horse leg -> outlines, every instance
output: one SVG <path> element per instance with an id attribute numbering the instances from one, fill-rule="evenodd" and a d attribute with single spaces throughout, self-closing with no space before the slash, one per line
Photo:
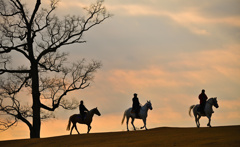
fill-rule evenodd
<path id="1" fill-rule="evenodd" d="M 136 131 L 136 129 L 134 125 L 134 119 L 133 117 L 131 123 L 135 131 Z"/>
<path id="2" fill-rule="evenodd" d="M 80 134 L 77 128 L 76 122 L 74 125 L 75 129 L 78 133 L 79 134 Z"/>
<path id="3" fill-rule="evenodd" d="M 199 119 L 202 117 L 199 115 L 195 115 L 195 121 L 198 128 L 200 127 L 200 124 Z"/>
<path id="4" fill-rule="evenodd" d="M 140 128 L 143 129 L 145 127 L 146 130 L 148 130 L 146 127 L 146 119 L 143 119 L 144 126 Z"/>
<path id="5" fill-rule="evenodd" d="M 200 121 L 201 115 L 198 115 L 198 125 L 200 128 Z"/>
<path id="6" fill-rule="evenodd" d="M 197 127 L 199 127 L 198 124 L 197 120 L 197 116 L 195 114 L 195 122 Z"/>
<path id="7" fill-rule="evenodd" d="M 211 117 L 208 117 L 209 121 L 207 125 L 207 126 L 211 127 L 210 123 L 211 121 Z"/>
<path id="8" fill-rule="evenodd" d="M 86 133 L 89 133 L 91 129 L 91 127 L 92 126 L 88 125 L 88 132 Z"/>
<path id="9" fill-rule="evenodd" d="M 127 117 L 126 123 L 127 127 L 127 131 L 129 131 L 128 125 L 129 119 L 129 117 Z"/>
<path id="10" fill-rule="evenodd" d="M 71 128 L 70 135 L 72 135 L 72 131 L 74 127 L 75 124 L 73 122 L 73 126 Z"/>

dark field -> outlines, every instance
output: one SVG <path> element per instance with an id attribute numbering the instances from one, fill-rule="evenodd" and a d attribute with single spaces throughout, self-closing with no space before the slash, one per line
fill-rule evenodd
<path id="1" fill-rule="evenodd" d="M 14 146 L 19 147 L 28 147 L 32 146 L 37 147 L 64 147 L 87 146 L 123 146 L 129 146 L 133 147 L 138 146 L 147 146 L 145 147 L 154 146 L 206 146 L 217 147 L 221 146 L 232 147 L 240 147 L 240 126 L 222 126 L 224 127 L 201 128 L 172 128 L 164 127 L 152 129 L 145 131 L 116 132 L 104 133 L 97 133 L 77 135 L 71 135 L 47 138 L 37 139 L 11 140 L 13 141 L 0 141 L 0 147 L 10 147 Z"/>

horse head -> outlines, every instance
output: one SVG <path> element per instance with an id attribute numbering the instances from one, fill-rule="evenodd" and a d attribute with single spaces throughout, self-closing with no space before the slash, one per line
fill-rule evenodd
<path id="1" fill-rule="evenodd" d="M 94 114 L 97 114 L 95 115 L 101 116 L 101 114 L 97 108 L 98 107 L 94 108 Z"/>
<path id="2" fill-rule="evenodd" d="M 214 98 L 213 99 L 213 104 L 217 109 L 219 106 L 217 101 L 217 97 L 216 97 Z"/>
<path id="3" fill-rule="evenodd" d="M 151 110 L 153 109 L 152 106 L 151 101 L 147 101 L 147 108 Z"/>
<path id="4" fill-rule="evenodd" d="M 210 104 L 217 108 L 219 107 L 217 100 L 217 97 L 213 98 L 210 98 L 208 101 Z"/>

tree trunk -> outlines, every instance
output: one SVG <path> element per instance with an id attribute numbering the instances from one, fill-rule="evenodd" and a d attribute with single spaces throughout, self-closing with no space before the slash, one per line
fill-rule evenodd
<path id="1" fill-rule="evenodd" d="M 34 129 L 30 130 L 30 138 L 40 138 L 40 129 L 41 125 L 40 112 L 40 107 L 39 96 L 35 96 L 33 93 L 33 128 Z"/>
<path id="2" fill-rule="evenodd" d="M 40 138 L 40 129 L 41 125 L 40 112 L 40 100 L 39 83 L 38 66 L 38 64 L 33 61 L 31 64 L 32 83 L 32 91 L 33 107 L 32 105 L 33 113 L 33 125 L 32 123 L 33 128 L 34 129 L 30 130 L 30 137 L 33 138 Z"/>

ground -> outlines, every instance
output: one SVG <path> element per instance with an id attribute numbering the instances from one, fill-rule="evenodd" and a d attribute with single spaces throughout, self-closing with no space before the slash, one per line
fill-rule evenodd
<path id="1" fill-rule="evenodd" d="M 103 147 L 112 146 L 132 146 L 130 147 L 139 146 L 200 146 L 205 146 L 218 147 L 223 146 L 240 147 L 240 126 L 218 126 L 220 127 L 204 128 L 174 128 L 164 127 L 156 128 L 145 131 L 145 130 L 141 131 L 119 132 L 99 133 L 95 133 L 75 135 L 71 135 L 47 138 L 35 139 L 12 140 L 8 141 L 0 141 L 0 147 L 6 146 L 10 147 L 14 146 L 19 147 L 26 147 L 30 146 L 39 147 L 64 147 L 87 146 L 105 146 Z"/>

